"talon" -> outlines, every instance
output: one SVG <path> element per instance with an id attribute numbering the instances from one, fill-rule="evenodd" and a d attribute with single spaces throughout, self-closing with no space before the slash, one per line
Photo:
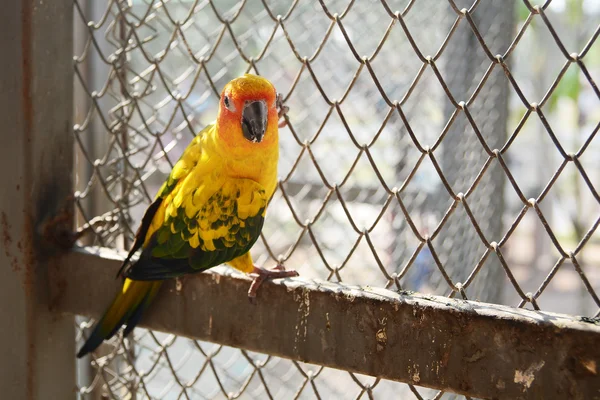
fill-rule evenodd
<path id="1" fill-rule="evenodd" d="M 278 119 L 284 118 L 283 121 L 278 122 L 278 127 L 281 128 L 285 127 L 287 125 L 287 121 L 285 118 L 285 116 L 289 110 L 289 107 L 284 105 L 283 102 L 283 98 L 281 94 L 282 93 L 277 93 L 276 102 L 276 106 L 278 110 Z"/>
<path id="2" fill-rule="evenodd" d="M 300 276 L 295 270 L 285 270 L 285 266 L 278 264 L 273 270 L 269 270 L 254 266 L 254 268 L 250 275 L 254 275 L 255 277 L 249 288 L 248 292 L 248 296 L 249 300 L 252 304 L 256 304 L 256 297 L 258 289 L 265 280 L 292 277 Z"/>

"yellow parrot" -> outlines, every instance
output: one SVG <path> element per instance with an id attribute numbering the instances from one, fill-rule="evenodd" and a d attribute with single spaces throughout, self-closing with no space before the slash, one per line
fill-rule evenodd
<path id="1" fill-rule="evenodd" d="M 158 292 L 163 280 L 201 271 L 226 263 L 243 272 L 256 275 L 248 293 L 251 300 L 255 298 L 258 287 L 265 279 L 298 276 L 297 272 L 279 266 L 273 270 L 267 270 L 254 265 L 249 251 L 260 235 L 268 203 L 277 186 L 278 140 L 278 125 L 277 94 L 273 85 L 267 79 L 254 75 L 246 74 L 229 82 L 222 91 L 217 120 L 199 133 L 187 147 L 144 215 L 133 245 L 119 272 L 126 278 L 122 288 L 104 315 L 97 323 L 88 339 L 77 354 L 78 358 L 94 350 L 105 340 L 110 338 L 125 324 L 124 335 L 129 335 Z M 137 262 L 129 263 L 131 257 L 141 248 L 141 253 Z"/>

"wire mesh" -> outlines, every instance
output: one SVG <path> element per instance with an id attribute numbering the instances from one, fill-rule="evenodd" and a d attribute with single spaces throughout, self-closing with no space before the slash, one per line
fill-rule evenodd
<path id="1" fill-rule="evenodd" d="M 101 2 L 75 0 L 76 143 L 79 227 L 93 232 L 84 243 L 127 249 L 146 206 L 191 138 L 215 118 L 220 89 L 232 78 L 248 71 L 264 75 L 274 83 L 289 108 L 287 127 L 281 129 L 280 181 L 261 238 L 252 252 L 257 264 L 267 266 L 281 260 L 305 277 L 445 295 L 523 307 L 598 316 L 600 197 L 597 190 L 600 173 L 600 144 L 595 138 L 600 126 L 600 92 L 596 83 L 600 74 L 599 7 L 588 1 L 505 2 L 479 1 L 312 1 L 116 0 Z M 319 398 L 403 397 L 450 398 L 449 394 L 136 328 L 130 339 L 116 338 L 80 366 L 79 391 L 84 398 Z M 77 327 L 80 340 L 92 322 L 80 319 Z"/>

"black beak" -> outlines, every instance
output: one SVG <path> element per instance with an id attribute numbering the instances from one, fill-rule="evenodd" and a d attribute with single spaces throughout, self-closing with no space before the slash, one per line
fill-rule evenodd
<path id="1" fill-rule="evenodd" d="M 260 143 L 263 139 L 267 124 L 267 117 L 268 115 L 266 103 L 263 101 L 255 101 L 245 104 L 242 115 L 242 129 L 244 137 L 251 142 Z"/>

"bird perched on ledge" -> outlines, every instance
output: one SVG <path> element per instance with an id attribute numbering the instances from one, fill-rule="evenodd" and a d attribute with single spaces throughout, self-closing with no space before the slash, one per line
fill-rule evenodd
<path id="1" fill-rule="evenodd" d="M 252 301 L 260 284 L 266 279 L 297 276 L 296 271 L 286 271 L 280 265 L 274 270 L 267 270 L 254 266 L 249 251 L 260 235 L 267 205 L 275 190 L 277 182 L 278 144 L 278 96 L 272 84 L 262 77 L 246 74 L 229 82 L 222 91 L 217 120 L 199 133 L 187 147 L 159 191 L 156 198 L 146 211 L 136 235 L 135 241 L 119 272 L 126 278 L 122 288 L 77 355 L 81 357 L 97 348 L 105 339 L 109 339 L 125 324 L 124 335 L 129 335 L 158 292 L 163 280 L 201 271 L 226 263 L 241 271 L 256 276 L 247 294 Z M 141 248 L 141 255 L 136 262 L 130 263 L 131 257 Z"/>

